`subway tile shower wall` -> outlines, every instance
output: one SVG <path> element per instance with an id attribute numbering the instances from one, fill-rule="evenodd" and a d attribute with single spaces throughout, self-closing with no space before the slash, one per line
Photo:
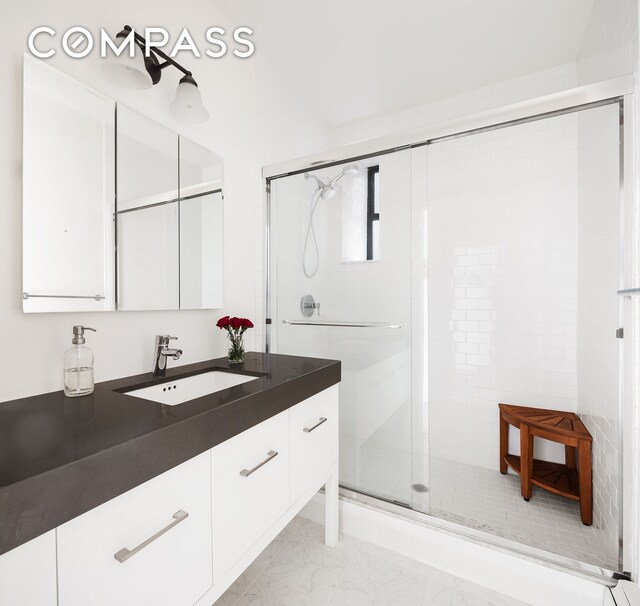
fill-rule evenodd
<path id="1" fill-rule="evenodd" d="M 573 411 L 581 415 L 594 437 L 594 524 L 605 531 L 607 554 L 617 554 L 618 520 L 618 345 L 614 335 L 618 320 L 616 288 L 619 271 L 619 213 L 617 136 L 618 106 L 610 106 L 434 145 L 429 151 L 429 279 L 430 401 L 432 456 L 493 470 L 499 461 L 497 401 Z M 536 457 L 564 462 L 564 450 L 556 444 L 537 440 Z M 518 436 L 511 437 L 512 453 L 518 454 Z"/>

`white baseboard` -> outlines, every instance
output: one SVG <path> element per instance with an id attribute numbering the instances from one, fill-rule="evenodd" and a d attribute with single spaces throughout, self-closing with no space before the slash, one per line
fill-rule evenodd
<path id="1" fill-rule="evenodd" d="M 369 542 L 509 596 L 535 606 L 603 606 L 608 589 L 602 584 L 573 574 L 552 568 L 536 561 L 468 540 L 403 518 L 397 515 L 340 499 L 340 531 L 345 534 Z M 324 521 L 324 495 L 318 494 L 301 510 L 300 515 L 319 523 Z"/>

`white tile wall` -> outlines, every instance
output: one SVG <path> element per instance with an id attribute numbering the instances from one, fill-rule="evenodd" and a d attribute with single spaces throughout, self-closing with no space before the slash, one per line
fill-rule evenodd
<path id="1" fill-rule="evenodd" d="M 498 466 L 498 402 L 576 411 L 577 204 L 577 117 L 570 115 L 437 144 L 429 148 L 428 166 L 424 167 L 429 180 L 428 218 L 429 292 L 429 397 L 431 456 L 492 469 Z M 537 457 L 561 461 L 565 458 L 558 445 L 537 440 Z M 518 452 L 516 438 L 511 451 Z"/>
<path id="2" fill-rule="evenodd" d="M 578 247 L 577 386 L 577 410 L 594 438 L 592 451 L 594 480 L 594 524 L 605 530 L 609 550 L 616 553 L 618 548 L 620 463 L 619 436 L 619 348 L 622 344 L 615 337 L 615 331 L 619 324 L 619 299 L 615 293 L 620 284 L 620 230 L 618 136 L 619 106 L 609 106 L 578 114 Z"/>
<path id="3" fill-rule="evenodd" d="M 315 187 L 315 181 L 305 180 L 302 175 L 276 180 L 272 191 L 273 214 L 274 342 L 278 352 L 338 359 L 342 360 L 341 407 L 341 438 L 351 446 L 342 453 L 343 470 L 342 479 L 354 488 L 390 497 L 394 484 L 380 486 L 378 469 L 367 454 L 379 448 L 403 447 L 411 443 L 412 425 L 411 394 L 411 341 L 410 326 L 412 306 L 411 291 L 411 174 L 410 151 L 367 160 L 367 165 L 380 164 L 380 257 L 378 261 L 344 262 L 344 243 L 350 239 L 344 211 L 344 198 L 352 194 L 359 181 L 366 179 L 364 168 L 358 177 L 344 177 L 337 185 L 337 194 L 332 198 L 319 201 L 314 219 L 320 254 L 318 273 L 312 278 L 305 277 L 302 270 L 302 256 L 309 217 L 309 201 Z M 320 320 L 405 323 L 406 327 L 398 330 L 351 328 L 288 326 L 281 323 L 288 319 L 301 319 L 300 297 L 310 293 L 320 305 Z M 410 478 L 411 457 L 396 460 L 396 475 Z M 340 173 L 341 166 L 319 171 L 318 176 L 327 182 Z"/>
<path id="4" fill-rule="evenodd" d="M 579 277 L 579 291 L 592 294 L 593 306 L 582 309 L 578 319 L 579 324 L 590 324 L 591 331 L 579 331 L 582 342 L 578 348 L 585 353 L 578 360 L 579 383 L 578 412 L 594 437 L 593 455 L 594 473 L 594 523 L 606 530 L 611 549 L 618 549 L 618 520 L 622 504 L 618 489 L 620 485 L 620 464 L 619 437 L 622 430 L 617 412 L 618 391 L 611 388 L 616 371 L 609 362 L 617 353 L 617 345 L 611 340 L 612 316 L 617 315 L 617 302 L 594 294 L 592 276 L 609 283 L 609 288 L 617 288 L 618 275 L 611 271 L 614 264 L 613 235 L 615 215 L 596 203 L 595 193 L 603 200 L 602 183 L 590 177 L 590 170 L 599 163 L 608 163 L 604 155 L 597 155 L 597 151 L 607 147 L 611 150 L 613 142 L 586 117 L 581 117 L 579 132 L 579 173 L 582 203 L 589 214 L 579 216 L 581 231 L 586 236 L 579 241 L 581 256 L 589 257 L 589 267 L 583 269 Z M 577 62 L 577 74 L 579 85 L 633 73 L 638 80 L 638 2 L 634 0 L 596 0 Z M 626 250 L 625 258 L 637 264 L 638 254 L 637 250 Z M 638 341 L 638 336 L 628 332 L 627 337 Z M 638 378 L 637 373 L 633 383 L 637 392 Z M 626 174 L 626 182 L 631 182 L 634 176 Z M 625 372 L 633 372 L 631 366 L 626 366 Z M 632 326 L 628 318 L 624 325 Z M 624 463 L 633 466 L 632 459 Z M 630 562 L 625 562 L 625 568 L 630 568 Z M 625 539 L 632 539 L 627 531 Z"/>

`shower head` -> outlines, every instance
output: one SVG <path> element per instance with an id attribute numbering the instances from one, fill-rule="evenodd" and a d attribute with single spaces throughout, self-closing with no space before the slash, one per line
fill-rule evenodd
<path id="1" fill-rule="evenodd" d="M 313 174 L 309 173 L 304 173 L 305 179 L 314 179 L 320 192 L 320 198 L 325 199 L 332 198 L 336 193 L 334 186 L 344 175 L 353 176 L 359 174 L 360 170 L 358 166 L 353 164 L 344 167 L 340 173 L 332 180 L 328 183 L 323 182 L 320 178 Z"/>

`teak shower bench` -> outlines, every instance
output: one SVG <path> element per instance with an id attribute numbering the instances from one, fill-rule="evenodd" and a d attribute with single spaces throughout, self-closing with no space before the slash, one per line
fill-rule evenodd
<path id="1" fill-rule="evenodd" d="M 506 475 L 508 466 L 521 476 L 521 495 L 528 502 L 532 494 L 532 484 L 556 494 L 579 502 L 582 522 L 586 525 L 592 525 L 592 461 L 591 456 L 592 436 L 576 414 L 569 412 L 504 404 L 500 403 L 500 472 Z M 566 464 L 556 463 L 533 459 L 534 436 L 565 445 Z M 508 453 L 509 424 L 520 429 L 520 456 L 512 455 Z"/>

